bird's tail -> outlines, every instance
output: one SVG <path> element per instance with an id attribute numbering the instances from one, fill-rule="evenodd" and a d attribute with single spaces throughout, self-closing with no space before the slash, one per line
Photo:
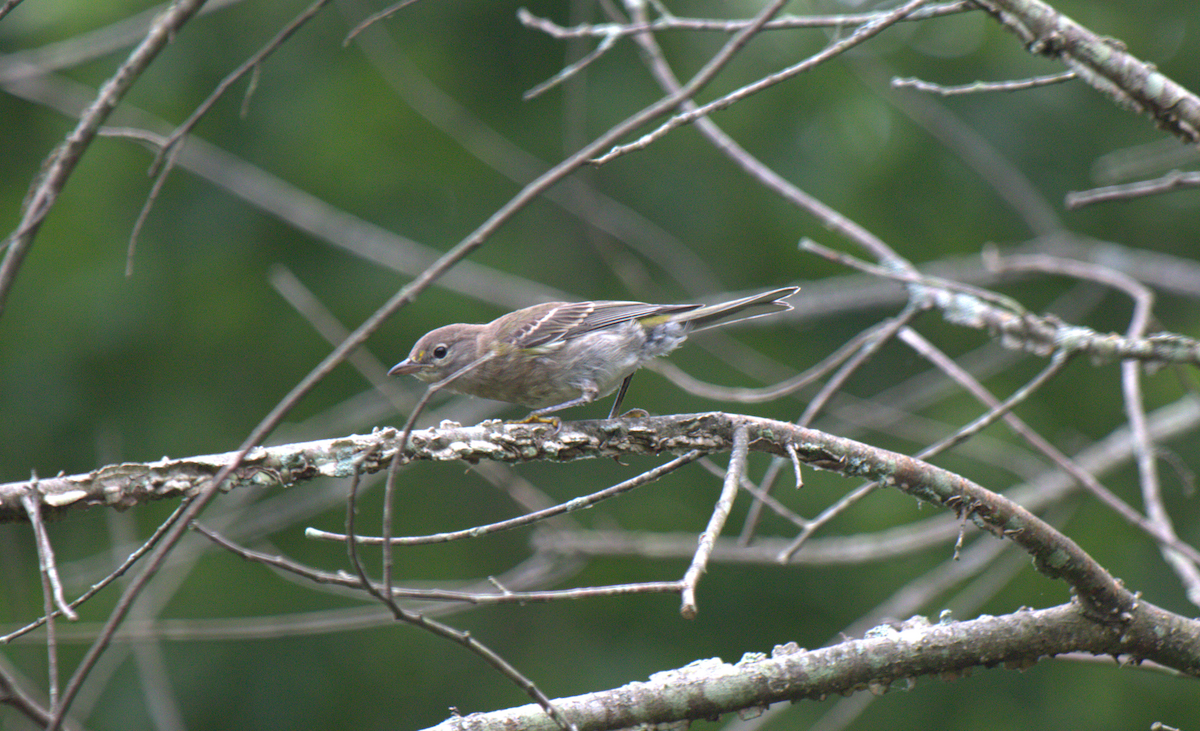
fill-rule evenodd
<path id="1" fill-rule="evenodd" d="M 799 287 L 792 286 L 778 289 L 722 303 L 705 306 L 673 315 L 670 319 L 677 322 L 691 322 L 693 332 L 731 323 L 786 311 L 793 309 L 785 300 L 799 290 Z"/>

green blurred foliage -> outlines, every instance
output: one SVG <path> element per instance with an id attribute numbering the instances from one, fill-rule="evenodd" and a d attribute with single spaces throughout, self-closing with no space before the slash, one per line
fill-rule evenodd
<path id="1" fill-rule="evenodd" d="M 129 235 L 150 190 L 150 152 L 127 139 L 101 139 L 91 146 L 36 240 L 0 322 L 0 482 L 90 469 L 106 463 L 229 451 L 332 347 L 270 288 L 270 267 L 286 265 L 345 326 L 353 328 L 411 278 L 329 245 L 183 170 L 172 172 L 140 234 L 131 278 L 124 275 Z M 628 41 L 566 85 L 527 102 L 520 95 L 553 75 L 584 46 L 555 41 L 516 22 L 517 2 L 422 3 L 405 9 L 373 31 L 391 38 L 382 65 L 343 41 L 350 26 L 377 8 L 350 2 L 324 11 L 265 63 L 242 117 L 242 81 L 196 127 L 197 136 L 353 216 L 440 251 L 451 248 L 546 167 L 660 95 Z M 759 94 L 712 118 L 765 163 L 920 264 L 1029 240 L 1038 233 L 987 179 L 919 121 L 977 136 L 1023 176 L 1063 228 L 1108 242 L 1194 259 L 1200 231 L 1195 190 L 1066 212 L 1063 195 L 1099 184 L 1105 154 L 1145 145 L 1180 148 L 1153 125 L 1077 82 L 1019 93 L 932 99 L 888 88 L 893 75 L 956 84 L 1058 72 L 980 13 L 894 28 L 842 59 Z M 685 300 L 837 277 L 844 270 L 795 249 L 802 236 L 842 247 L 818 222 L 759 187 L 687 127 L 642 151 L 575 176 L 645 218 L 643 232 L 692 252 L 713 285 L 706 288 L 549 201 L 538 201 L 501 228 L 471 260 L 579 298 Z M 491 645 L 555 697 L 612 687 L 707 656 L 730 660 L 786 642 L 819 647 L 907 582 L 950 558 L 946 546 L 887 564 L 786 568 L 715 564 L 701 586 L 699 618 L 684 622 L 673 597 L 653 596 L 477 610 L 447 618 Z M 413 629 L 384 623 L 368 630 L 267 639 L 166 642 L 161 646 L 167 677 L 188 728 L 424 727 L 448 715 L 526 703 L 525 696 L 466 651 Z M 1193 683 L 1137 671 L 1048 662 L 1026 672 L 982 671 L 951 683 L 927 678 L 872 702 L 853 727 L 967 731 L 1022 728 L 1125 729 L 1198 723 Z M 138 82 L 126 102 L 172 125 L 182 122 L 221 80 L 303 7 L 239 2 L 193 20 Z M 357 599 L 315 592 L 216 552 L 198 564 L 167 603 L 163 618 L 225 620 L 356 606 Z M 1074 1 L 1055 5 L 1195 90 L 1200 87 L 1200 6 L 1192 0 L 1097 4 Z M 1118 369 L 1079 361 L 1019 413 L 1069 454 L 1122 424 Z M 516 514 L 518 508 L 483 480 L 453 465 L 418 465 L 403 473 L 397 534 L 458 529 Z M 1131 586 L 1174 611 L 1195 614 L 1153 546 L 1109 513 L 1082 499 L 1064 529 Z M 574 517 L 588 527 L 699 533 L 720 485 L 696 468 Z M 0 215 L 10 231 L 41 160 L 72 126 L 71 120 L 13 94 L 0 95 Z M 28 0 L 0 22 L 0 53 L 19 53 L 115 22 L 151 5 Z M 897 306 L 736 332 L 787 373 L 801 371 Z M 295 520 L 254 537 L 264 547 L 331 570 L 347 567 L 343 548 L 303 539 L 303 526 L 341 529 L 345 483 L 248 496 L 253 501 L 309 502 Z M 470 580 L 504 571 L 526 554 L 528 533 L 397 553 L 397 575 L 405 581 Z M 506 309 L 502 304 L 433 288 L 385 326 L 366 346 L 385 365 L 400 359 L 418 335 L 446 321 L 486 321 Z M 73 596 L 104 574 L 115 519 L 93 509 L 50 527 Z M 28 526 L 0 526 L 0 626 L 9 627 L 40 613 L 35 554 Z M 704 102 L 821 49 L 828 32 L 778 32 L 757 39 L 699 99 Z M 654 462 L 527 465 L 515 470 L 561 501 L 623 479 Z M 371 386 L 345 366 L 308 396 L 289 417 L 288 438 L 333 437 L 330 413 Z M 143 683 L 131 658 L 114 670 L 88 728 L 149 727 Z M 832 534 L 879 530 L 934 514 L 890 493 L 866 500 L 829 528 Z M 928 367 L 896 343 L 847 383 L 846 393 L 867 399 Z M 595 560 L 567 584 L 675 579 L 684 561 Z M 980 610 L 994 613 L 1063 602 L 1065 589 L 1026 568 Z M 688 395 L 655 374 L 642 374 L 626 403 L 660 412 L 740 408 Z M 660 39 L 683 79 L 702 65 L 726 36 L 675 32 Z M 920 331 L 955 357 L 986 343 L 986 335 L 947 324 L 931 313 L 918 321 Z M 699 378 L 725 384 L 756 383 L 694 345 L 671 360 Z M 810 515 L 856 485 L 824 475 L 808 475 L 806 489 L 780 498 Z M 998 490 L 1021 481 L 1019 470 L 953 454 L 938 461 Z M 1185 541 L 1200 541 L 1196 502 L 1165 469 L 1167 499 Z M 1200 306 L 1167 294 L 1157 308 L 1163 328 L 1200 337 Z M 1039 312 L 1072 283 L 1046 278 L 997 287 Z M 61 70 L 61 79 L 94 86 L 108 77 L 128 52 L 126 47 Z M 1078 320 L 1103 331 L 1126 328 L 1129 303 L 1110 293 Z M 920 412 L 942 426 L 965 423 L 980 412 L 972 398 L 958 394 Z M 928 442 L 924 435 L 873 433 L 831 420 L 819 426 L 908 452 Z M 593 6 L 540 2 L 526 7 L 564 25 L 596 17 Z M 1045 364 L 1030 358 L 986 381 L 996 394 L 1009 394 Z M 1151 407 L 1176 399 L 1185 387 L 1169 369 L 1145 380 Z M 3 652 L 29 678 L 45 678 L 44 651 L 16 644 Z M 700 17 L 755 12 L 756 4 L 671 4 L 675 13 Z M 121 517 L 143 539 L 173 506 L 151 505 Z M 826 706 L 805 702 L 775 720 L 772 728 L 807 728 Z M 744 411 L 794 420 L 810 393 Z M 355 431 L 403 423 L 403 415 L 384 408 L 352 418 Z M 1125 469 L 1104 483 L 1138 505 L 1136 475 Z M 92 629 L 115 601 L 111 588 L 83 609 Z M 379 523 L 378 482 L 365 495 L 359 519 Z M 454 398 L 438 416 L 466 419 L 481 406 Z M 848 10 L 831 1 L 797 4 L 793 12 Z M 1195 441 L 1168 445 L 1196 470 Z M 23 729 L 11 709 L 1 709 L 3 726 Z M 726 535 L 740 528 L 747 506 L 739 504 Z M 577 411 L 579 418 L 603 415 L 599 404 Z M 521 154 L 497 147 L 483 125 Z M 63 652 L 68 669 L 84 645 Z M 1012 443 L 1003 428 L 985 434 Z"/>

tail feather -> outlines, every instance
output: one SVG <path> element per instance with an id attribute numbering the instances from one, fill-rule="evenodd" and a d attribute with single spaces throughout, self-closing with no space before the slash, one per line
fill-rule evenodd
<path id="1" fill-rule="evenodd" d="M 726 324 L 791 310 L 791 305 L 784 301 L 800 289 L 799 287 L 785 287 L 770 291 L 722 303 L 705 306 L 697 309 L 679 313 L 671 318 L 674 322 L 692 322 L 694 332 Z"/>

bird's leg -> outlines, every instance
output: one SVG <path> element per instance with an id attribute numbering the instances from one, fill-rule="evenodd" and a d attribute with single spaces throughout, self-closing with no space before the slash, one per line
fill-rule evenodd
<path id="1" fill-rule="evenodd" d="M 630 374 L 623 381 L 617 395 L 608 417 L 610 419 L 616 417 L 618 411 L 634 374 Z M 639 408 L 635 408 L 619 416 L 622 418 L 631 417 L 640 418 L 644 418 L 649 416 L 649 412 Z"/>
<path id="2" fill-rule="evenodd" d="M 579 396 L 562 403 L 534 410 L 527 417 L 515 423 L 542 423 L 553 424 L 556 432 L 561 425 L 561 419 L 555 416 L 549 417 L 545 415 L 564 409 L 592 402 L 598 394 L 598 389 L 593 386 L 583 387 Z"/>
<path id="3" fill-rule="evenodd" d="M 619 409 L 630 384 L 633 375 L 632 373 L 627 376 L 623 380 L 609 414 L 607 418 L 611 419 L 615 417 Z"/>

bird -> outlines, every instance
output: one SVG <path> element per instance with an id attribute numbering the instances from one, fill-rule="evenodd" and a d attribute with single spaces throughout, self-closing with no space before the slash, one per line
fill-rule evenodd
<path id="1" fill-rule="evenodd" d="M 436 383 L 453 392 L 522 405 L 534 410 L 522 421 L 562 424 L 558 417 L 546 417 L 551 413 L 589 403 L 620 388 L 608 417 L 616 416 L 634 373 L 654 358 L 666 355 L 682 345 L 690 333 L 793 309 L 785 300 L 800 289 L 790 286 L 716 304 L 656 304 L 622 301 L 547 302 L 511 312 L 485 324 L 451 324 L 434 329 L 417 340 L 408 356 L 389 370 L 389 376 L 412 375 L 427 383 Z"/>

